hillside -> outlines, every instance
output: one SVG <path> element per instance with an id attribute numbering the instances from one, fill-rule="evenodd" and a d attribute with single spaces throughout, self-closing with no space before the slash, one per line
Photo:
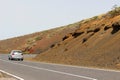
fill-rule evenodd
<path id="1" fill-rule="evenodd" d="M 75 32 L 67 34 L 60 43 L 58 43 L 52 48 L 47 51 L 40 54 L 34 58 L 34 59 L 38 61 L 42 61 L 56 63 L 66 64 L 73 65 L 88 66 L 106 68 L 110 68 L 119 69 L 120 67 L 120 8 L 117 8 L 112 11 L 110 11 L 104 15 L 96 16 L 92 18 L 79 22 L 79 30 L 78 28 Z"/>
<path id="2" fill-rule="evenodd" d="M 38 54 L 33 60 L 48 62 L 66 64 L 75 65 L 86 66 L 99 67 L 106 68 L 110 68 L 119 69 L 120 67 L 120 22 L 120 8 L 116 8 L 113 10 L 108 12 L 108 13 L 90 18 L 90 19 L 83 20 L 79 22 L 65 26 L 49 30 L 32 34 L 14 38 L 0 41 L 0 51 L 3 52 L 8 52 L 13 49 L 21 49 L 26 53 L 36 53 Z"/>
<path id="3" fill-rule="evenodd" d="M 48 30 L 42 31 L 43 32 L 38 32 L 31 34 L 21 36 L 17 37 L 4 40 L 0 40 L 0 53 L 7 53 L 14 49 L 19 49 L 25 52 L 26 53 L 34 53 L 32 54 L 36 53 L 40 53 L 45 51 L 52 47 L 53 45 L 61 41 L 62 41 L 62 39 L 66 34 L 74 32 L 78 27 L 78 26 L 77 22 L 76 24 L 72 24 L 65 26 L 60 27 Z"/>

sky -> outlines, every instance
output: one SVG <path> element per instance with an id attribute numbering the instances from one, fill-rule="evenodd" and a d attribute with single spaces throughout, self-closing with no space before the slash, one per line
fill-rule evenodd
<path id="1" fill-rule="evenodd" d="M 111 10 L 114 5 L 120 6 L 120 0 L 0 0 L 0 40 L 6 39 L 10 38 L 24 35 L 33 33 L 58 27 L 66 25 L 80 21 L 84 19 L 88 18 L 101 14 L 105 13 Z"/>

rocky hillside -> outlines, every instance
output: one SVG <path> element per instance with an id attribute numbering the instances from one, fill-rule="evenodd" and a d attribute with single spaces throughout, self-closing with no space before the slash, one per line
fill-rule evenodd
<path id="1" fill-rule="evenodd" d="M 90 19 L 83 20 L 79 22 L 65 26 L 54 29 L 49 30 L 32 34 L 14 38 L 0 41 L 0 51 L 3 52 L 8 52 L 13 49 L 20 49 L 24 51 L 26 53 L 35 53 L 39 54 L 34 58 L 34 60 L 41 61 L 66 64 L 74 65 L 89 66 L 109 68 L 119 69 L 120 67 L 120 8 L 118 7 L 113 10 L 108 12 L 108 13 L 90 18 Z"/>
<path id="2" fill-rule="evenodd" d="M 34 58 L 35 60 L 49 62 L 67 64 L 74 65 L 89 66 L 106 68 L 110 68 L 119 69 L 120 67 L 120 8 L 116 8 L 113 10 L 108 12 L 108 13 L 85 20 L 82 21 L 77 23 L 79 25 L 77 30 L 71 33 L 66 34 L 63 38 L 61 42 L 57 43 L 48 50 L 47 51 L 40 54 Z"/>
<path id="3" fill-rule="evenodd" d="M 45 51 L 52 47 L 57 43 L 61 42 L 64 36 L 69 33 L 73 33 L 77 28 L 78 30 L 78 26 L 80 26 L 76 23 L 77 24 L 72 24 L 65 26 L 60 27 L 53 29 L 40 32 L 32 33 L 34 34 L 25 35 L 18 37 L 8 39 L 4 40 L 0 40 L 0 53 L 7 53 L 14 49 L 19 49 L 25 52 L 26 53 L 34 53 L 32 54 L 36 53 L 40 53 Z"/>

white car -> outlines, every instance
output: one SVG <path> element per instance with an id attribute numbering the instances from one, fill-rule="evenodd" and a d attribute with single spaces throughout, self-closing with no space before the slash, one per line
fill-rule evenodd
<path id="1" fill-rule="evenodd" d="M 8 59 L 11 60 L 19 60 L 23 61 L 23 54 L 21 50 L 12 50 L 8 56 Z"/>

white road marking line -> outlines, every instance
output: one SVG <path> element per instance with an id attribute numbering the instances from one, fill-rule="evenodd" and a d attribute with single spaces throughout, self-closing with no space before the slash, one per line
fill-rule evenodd
<path id="1" fill-rule="evenodd" d="M 4 60 L 0 59 L 2 61 L 14 64 L 28 67 L 36 69 L 43 70 L 56 73 L 62 74 L 75 77 L 82 78 L 90 80 L 97 80 L 97 79 L 89 77 L 77 75 L 69 73 L 58 71 L 49 69 L 36 67 L 34 66 L 30 66 L 22 64 L 15 63 Z"/>
<path id="2" fill-rule="evenodd" d="M 0 72 L 4 73 L 15 78 L 20 80 L 24 80 L 24 79 L 14 75 L 2 70 L 0 70 Z"/>
<path id="3" fill-rule="evenodd" d="M 34 63 L 38 63 L 45 64 L 54 65 L 63 66 L 76 68 L 81 68 L 86 69 L 97 70 L 101 71 L 114 72 L 119 72 L 120 74 L 120 71 L 118 70 L 106 69 L 95 68 L 89 67 L 80 66 L 70 65 L 61 64 L 53 63 L 41 62 L 33 62 Z M 26 62 L 30 62 L 32 61 L 24 61 Z"/>

